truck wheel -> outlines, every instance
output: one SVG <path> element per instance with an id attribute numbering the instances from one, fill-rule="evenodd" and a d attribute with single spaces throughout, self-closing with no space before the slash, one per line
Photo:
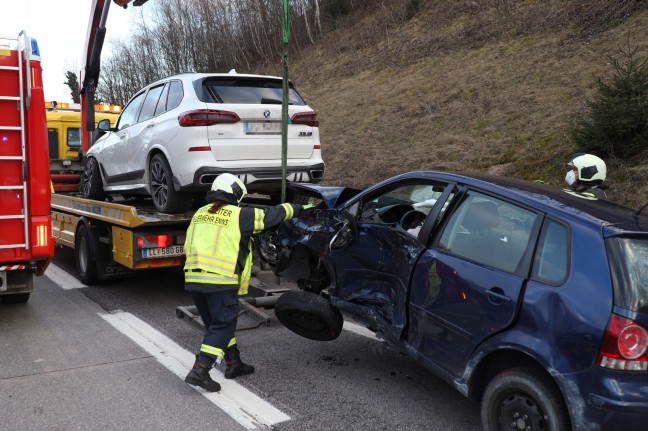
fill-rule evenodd
<path id="1" fill-rule="evenodd" d="M 1 297 L 3 302 L 7 304 L 13 304 L 24 303 L 28 302 L 28 301 L 30 297 L 30 293 L 20 293 L 22 294 L 17 294 L 5 295 Z"/>
<path id="2" fill-rule="evenodd" d="M 559 389 L 551 379 L 540 371 L 530 368 L 515 368 L 503 372 L 494 377 L 489 383 L 485 391 L 481 405 L 481 415 L 483 430 L 488 431 L 501 431 L 515 429 L 526 429 L 552 431 L 564 431 L 571 430 L 569 416 Z"/>
<path id="3" fill-rule="evenodd" d="M 106 197 L 103 188 L 98 161 L 94 157 L 88 158 L 88 159 L 84 168 L 81 189 L 83 197 L 90 199 L 103 201 Z"/>
<path id="4" fill-rule="evenodd" d="M 340 335 L 343 324 L 343 317 L 339 310 L 334 307 L 324 298 L 311 292 L 299 291 L 289 291 L 282 294 L 277 301 L 274 310 L 277 318 L 283 325 L 293 332 L 303 337 L 318 341 L 330 341 L 335 339 Z"/>
<path id="5" fill-rule="evenodd" d="M 93 239 L 87 227 L 83 224 L 81 224 L 77 232 L 75 242 L 75 255 L 77 276 L 84 284 L 89 285 L 95 283 L 97 280 L 97 264 L 92 258 Z"/>
<path id="6" fill-rule="evenodd" d="M 170 167 L 165 157 L 160 154 L 156 154 L 151 160 L 149 168 L 149 182 L 150 190 L 154 205 L 159 212 L 170 214 L 174 214 L 181 213 L 188 210 L 191 206 L 193 199 L 192 194 L 178 192 L 174 189 L 173 182 L 173 175 Z"/>

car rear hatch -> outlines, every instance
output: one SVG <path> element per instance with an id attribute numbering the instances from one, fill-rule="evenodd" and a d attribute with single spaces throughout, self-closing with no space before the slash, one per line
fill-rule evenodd
<path id="1" fill-rule="evenodd" d="M 211 150 L 217 160 L 222 161 L 245 160 L 281 160 L 282 83 L 280 79 L 260 77 L 243 77 L 234 75 L 230 76 L 205 79 L 202 83 L 203 90 L 208 110 L 224 111 L 224 121 L 208 126 L 208 137 Z M 289 92 L 289 118 L 293 119 L 288 126 L 288 159 L 306 159 L 312 156 L 315 144 L 319 144 L 318 139 L 318 129 L 315 114 L 305 103 L 295 89 L 291 86 Z"/>
<path id="2" fill-rule="evenodd" d="M 606 239 L 606 246 L 609 258 L 614 290 L 614 301 L 615 309 L 620 308 L 629 312 L 628 317 L 634 318 L 648 329 L 648 236 L 644 233 L 638 233 L 621 236 L 614 236 Z"/>

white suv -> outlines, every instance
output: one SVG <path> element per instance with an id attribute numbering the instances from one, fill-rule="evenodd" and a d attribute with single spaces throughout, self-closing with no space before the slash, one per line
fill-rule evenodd
<path id="1" fill-rule="evenodd" d="M 239 176 L 250 191 L 278 196 L 281 189 L 281 141 L 282 79 L 278 77 L 231 73 L 225 74 L 207 74 L 189 73 L 176 75 L 154 82 L 137 93 L 128 103 L 113 128 L 102 120 L 97 128 L 105 134 L 89 149 L 81 188 L 84 197 L 103 200 L 108 193 L 128 196 L 151 196 L 157 210 L 166 213 L 180 213 L 190 208 L 194 195 L 207 191 L 218 174 L 228 172 Z M 287 181 L 317 183 L 323 178 L 325 165 L 321 157 L 318 122 L 316 115 L 290 83 L 287 167 Z"/>

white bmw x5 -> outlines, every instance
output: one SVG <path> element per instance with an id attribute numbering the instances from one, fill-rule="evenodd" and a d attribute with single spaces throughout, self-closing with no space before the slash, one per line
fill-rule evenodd
<path id="1" fill-rule="evenodd" d="M 114 127 L 102 120 L 97 127 L 103 134 L 88 151 L 81 190 L 84 197 L 102 200 L 108 195 L 150 196 L 157 210 L 166 213 L 180 213 L 190 208 L 194 196 L 208 191 L 216 175 L 227 172 L 237 175 L 243 180 L 249 191 L 277 196 L 281 189 L 281 136 L 282 80 L 278 77 L 231 73 L 224 74 L 207 74 L 189 73 L 176 75 L 154 82 L 137 93 L 127 104 Z M 287 181 L 317 183 L 323 178 L 325 166 L 321 156 L 318 121 L 315 113 L 290 83 L 287 167 Z"/>

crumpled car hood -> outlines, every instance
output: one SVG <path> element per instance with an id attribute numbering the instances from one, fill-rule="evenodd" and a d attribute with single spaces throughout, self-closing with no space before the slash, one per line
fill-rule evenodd
<path id="1" fill-rule="evenodd" d="M 317 198 L 322 200 L 325 204 L 327 208 L 335 208 L 360 192 L 360 190 L 348 187 L 334 186 L 321 186 L 308 184 L 294 183 L 290 183 L 288 186 L 288 191 L 289 201 L 294 201 L 297 195 Z"/>

